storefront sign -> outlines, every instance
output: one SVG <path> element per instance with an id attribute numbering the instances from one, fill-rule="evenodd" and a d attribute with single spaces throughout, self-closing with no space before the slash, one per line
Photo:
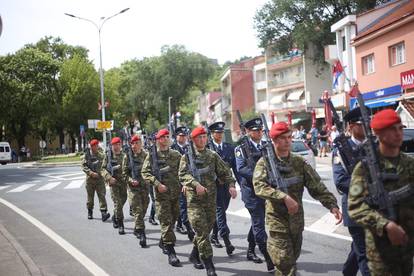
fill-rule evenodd
<path id="1" fill-rule="evenodd" d="M 414 70 L 410 70 L 410 71 L 403 72 L 400 74 L 401 82 L 401 86 L 405 91 L 405 89 L 414 88 Z"/>

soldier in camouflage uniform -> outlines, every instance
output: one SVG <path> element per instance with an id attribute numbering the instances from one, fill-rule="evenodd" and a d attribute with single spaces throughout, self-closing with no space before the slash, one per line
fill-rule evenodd
<path id="1" fill-rule="evenodd" d="M 122 173 L 127 184 L 128 200 L 131 207 L 133 216 L 135 220 L 134 234 L 140 240 L 140 244 L 143 248 L 147 246 L 146 240 L 144 219 L 149 202 L 148 185 L 142 178 L 141 173 L 142 166 L 147 154 L 142 148 L 142 143 L 140 138 L 138 135 L 134 135 L 131 139 L 130 143 L 131 149 L 128 149 L 128 153 L 124 157 L 122 164 Z"/>
<path id="2" fill-rule="evenodd" d="M 216 194 L 217 190 L 216 183 L 216 178 L 220 179 L 219 183 L 229 185 L 229 192 L 232 198 L 237 197 L 237 192 L 235 188 L 235 182 L 228 167 L 218 154 L 210 150 L 206 149 L 207 139 L 206 130 L 202 127 L 197 127 L 191 133 L 191 137 L 195 146 L 194 153 L 195 164 L 198 164 L 198 169 L 208 169 L 208 171 L 200 170 L 202 183 L 196 180 L 189 170 L 188 160 L 188 156 L 184 155 L 181 159 L 179 174 L 181 183 L 185 186 L 186 190 L 188 213 L 190 222 L 196 233 L 196 235 L 193 240 L 194 246 L 190 256 L 190 260 L 198 270 L 204 266 L 200 263 L 200 256 L 207 271 L 207 275 L 216 275 L 214 265 L 212 260 L 213 252 L 209 239 L 209 235 L 216 219 Z"/>
<path id="3" fill-rule="evenodd" d="M 90 147 L 82 158 L 82 170 L 85 172 L 86 176 L 87 203 L 86 203 L 88 211 L 88 219 L 93 219 L 94 197 L 95 191 L 97 195 L 99 200 L 102 217 L 103 222 L 107 220 L 110 216 L 110 215 L 107 211 L 106 193 L 105 184 L 101 175 L 101 165 L 104 158 L 103 152 L 99 150 L 99 142 L 96 138 L 90 141 Z"/>
<path id="4" fill-rule="evenodd" d="M 395 221 L 391 220 L 375 207 L 367 204 L 367 199 L 369 195 L 368 185 L 369 177 L 368 169 L 361 162 L 357 164 L 352 175 L 348 199 L 348 211 L 351 218 L 364 227 L 366 239 L 366 249 L 368 260 L 368 265 L 371 275 L 385 276 L 390 275 L 407 276 L 412 275 L 414 250 L 414 159 L 401 152 L 400 148 L 403 138 L 403 128 L 400 117 L 394 110 L 388 109 L 376 113 L 371 122 L 371 126 L 379 140 L 379 166 L 382 173 L 398 173 L 398 179 L 383 179 L 385 192 L 394 191 L 407 185 L 411 189 L 409 193 L 405 193 L 403 198 L 393 206 L 396 213 Z"/>
<path id="5" fill-rule="evenodd" d="M 163 252 L 168 254 L 168 260 L 170 265 L 175 266 L 180 266 L 180 262 L 176 255 L 174 247 L 176 241 L 176 237 L 173 230 L 176 221 L 179 215 L 179 199 L 181 188 L 181 186 L 178 180 L 178 169 L 181 157 L 180 153 L 170 148 L 169 130 L 165 129 L 162 129 L 157 132 L 156 138 L 157 142 L 157 151 L 156 156 L 161 179 L 158 179 L 155 175 L 156 173 L 153 167 L 153 157 L 151 153 L 146 157 L 141 171 L 143 179 L 155 187 L 156 212 L 160 222 L 161 230 L 161 235 L 160 246 L 163 250 Z"/>
<path id="6" fill-rule="evenodd" d="M 258 161 L 254 171 L 253 182 L 256 195 L 266 199 L 266 225 L 269 231 L 269 237 L 267 243 L 269 253 L 275 266 L 275 275 L 296 275 L 296 262 L 300 254 L 302 242 L 302 233 L 304 229 L 304 215 L 302 199 L 305 186 L 310 195 L 321 202 L 323 206 L 330 210 L 337 220 L 338 225 L 342 220 L 342 215 L 338 208 L 336 199 L 333 194 L 328 191 L 317 172 L 301 157 L 290 153 L 292 140 L 291 131 L 287 124 L 282 121 L 273 125 L 271 129 L 270 134 L 278 160 L 276 160 L 284 169 L 280 171 L 282 177 L 296 179 L 295 183 L 288 187 L 288 193 L 285 193 L 279 189 L 268 185 L 268 166 L 264 157 Z"/>
<path id="7" fill-rule="evenodd" d="M 118 233 L 121 235 L 125 234 L 123 220 L 124 219 L 123 212 L 123 207 L 127 199 L 127 191 L 126 184 L 122 175 L 122 171 L 121 167 L 124 156 L 121 150 L 121 139 L 118 137 L 114 137 L 111 141 L 111 147 L 112 149 L 107 152 L 103 162 L 101 171 L 104 178 L 106 182 L 110 187 L 111 192 L 111 196 L 114 204 L 114 216 L 112 217 L 113 223 L 113 227 L 118 229 Z"/>

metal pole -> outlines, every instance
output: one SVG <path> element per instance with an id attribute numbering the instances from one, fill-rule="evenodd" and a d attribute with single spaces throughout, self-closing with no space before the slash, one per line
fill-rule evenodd
<path id="1" fill-rule="evenodd" d="M 171 120 L 171 101 L 172 97 L 169 97 L 168 100 L 168 122 L 167 120 L 168 124 L 169 124 Z"/>

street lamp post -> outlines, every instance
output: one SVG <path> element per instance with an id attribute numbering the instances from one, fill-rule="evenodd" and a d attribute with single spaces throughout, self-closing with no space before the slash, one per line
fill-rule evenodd
<path id="1" fill-rule="evenodd" d="M 105 121 L 105 109 L 104 88 L 104 80 L 102 64 L 102 59 L 101 38 L 101 31 L 103 26 L 105 22 L 112 18 L 129 10 L 129 8 L 126 8 L 113 15 L 106 18 L 102 16 L 101 20 L 103 20 L 100 25 L 89 19 L 77 16 L 72 14 L 66 13 L 64 13 L 65 15 L 92 23 L 97 29 L 98 30 L 99 42 L 99 51 L 100 69 L 99 67 L 100 75 L 100 87 L 101 101 L 102 121 Z M 103 129 L 103 143 L 106 148 L 107 143 L 106 142 L 106 129 Z"/>

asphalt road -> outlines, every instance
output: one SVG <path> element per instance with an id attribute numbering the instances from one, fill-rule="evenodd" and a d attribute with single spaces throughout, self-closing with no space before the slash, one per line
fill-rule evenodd
<path id="1" fill-rule="evenodd" d="M 133 229 L 132 219 L 128 215 L 129 204 L 125 206 L 124 212 L 126 216 L 126 235 L 120 236 L 109 222 L 101 223 L 96 197 L 95 202 L 95 220 L 87 220 L 86 197 L 84 182 L 85 177 L 78 166 L 49 168 L 27 168 L 17 164 L 0 165 L 0 219 L 5 228 L 13 235 L 44 275 L 108 275 L 205 275 L 205 270 L 195 270 L 187 260 L 192 247 L 186 236 L 176 233 L 177 239 L 176 252 L 183 266 L 176 269 L 167 264 L 167 256 L 162 254 L 157 246 L 160 235 L 159 227 L 147 224 L 147 233 L 149 248 L 143 249 L 139 247 L 138 241 L 132 233 Z M 334 220 L 332 215 L 306 193 L 304 202 L 306 227 L 301 255 L 298 261 L 299 275 L 342 275 L 341 268 L 349 250 L 350 244 L 346 229 L 342 226 L 334 227 Z M 247 235 L 250 225 L 248 213 L 244 208 L 239 195 L 237 199 L 232 201 L 228 213 L 228 221 L 231 232 L 231 239 L 236 248 L 233 256 L 228 257 L 224 249 L 214 249 L 214 260 L 218 275 L 269 275 L 266 271 L 265 264 L 255 264 L 246 260 L 245 256 L 247 248 Z M 317 170 L 330 190 L 337 195 L 332 183 L 331 166 L 319 164 Z M 112 203 L 108 191 L 107 196 L 110 211 L 112 212 Z"/>

